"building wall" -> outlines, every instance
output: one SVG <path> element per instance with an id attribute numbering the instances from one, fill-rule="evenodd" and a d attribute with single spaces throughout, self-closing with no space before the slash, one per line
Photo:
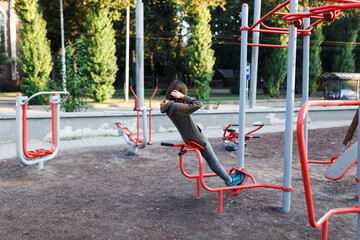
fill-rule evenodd
<path id="1" fill-rule="evenodd" d="M 10 0 L 6 1 L 0 1 L 0 26 L 4 31 L 4 35 L 0 36 L 0 40 L 5 42 L 5 49 L 8 59 L 6 64 L 0 65 L 0 67 L 3 71 L 0 75 L 0 91 L 7 91 L 16 90 L 16 81 L 18 77 L 18 70 L 16 58 L 17 58 L 16 52 L 17 46 L 19 42 L 18 34 L 20 25 L 20 19 L 16 15 L 13 9 L 14 0 Z"/>

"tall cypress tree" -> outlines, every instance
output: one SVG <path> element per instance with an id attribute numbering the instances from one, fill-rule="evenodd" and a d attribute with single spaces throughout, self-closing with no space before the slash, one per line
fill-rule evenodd
<path id="1" fill-rule="evenodd" d="M 190 70 L 191 76 L 194 81 L 194 93 L 200 100 L 206 100 L 209 98 L 211 91 L 209 84 L 212 79 L 214 72 L 213 68 L 215 61 L 214 52 L 211 48 L 212 40 L 212 33 L 210 27 L 211 16 L 209 7 L 217 8 L 217 6 L 224 7 L 226 1 L 222 0 L 176 0 L 177 4 L 179 4 L 190 18 L 191 36 L 189 40 L 188 51 L 189 56 L 188 63 Z"/>
<path id="2" fill-rule="evenodd" d="M 272 50 L 272 54 L 268 57 L 267 62 L 265 69 L 265 72 L 268 74 L 267 79 L 265 86 L 269 94 L 273 96 L 279 97 L 280 93 L 279 91 L 281 83 L 283 83 L 287 73 L 287 52 L 288 52 L 287 48 L 274 48 L 270 50 Z M 275 37 L 277 37 L 277 41 L 279 45 L 285 45 L 288 39 L 288 35 L 280 34 Z"/>
<path id="3" fill-rule="evenodd" d="M 191 26 L 191 32 L 192 34 L 189 40 L 189 45 L 188 49 L 189 55 L 189 65 L 195 85 L 194 86 L 194 94 L 201 100 L 205 100 L 209 98 L 211 91 L 209 84 L 212 79 L 214 72 L 213 68 L 215 61 L 214 52 L 211 48 L 212 40 L 212 35 L 209 23 L 211 18 L 210 12 L 209 8 L 204 4 L 200 4 L 194 12 L 193 23 Z"/>
<path id="4" fill-rule="evenodd" d="M 88 67 L 87 81 L 89 81 L 90 88 L 88 90 L 89 96 L 93 98 L 95 102 L 104 102 L 110 99 L 115 91 L 112 84 L 115 82 L 116 72 L 118 71 L 116 54 L 115 35 L 115 30 L 114 32 L 111 13 L 108 8 L 105 7 L 101 8 L 94 8 L 92 12 L 89 12 L 85 26 L 88 35 L 87 40 L 87 45 L 88 59 L 87 63 Z"/>
<path id="5" fill-rule="evenodd" d="M 284 82 L 287 72 L 287 66 L 288 48 L 267 48 L 269 49 L 264 49 L 262 54 L 266 59 L 263 67 L 259 66 L 259 68 L 263 68 L 263 71 L 265 79 L 265 88 L 268 93 L 272 96 L 279 97 L 280 93 L 280 86 Z M 266 24 L 273 27 L 288 28 L 288 25 L 286 21 L 282 20 L 282 18 L 278 16 L 272 15 L 267 20 Z M 272 34 L 270 40 L 271 41 L 264 41 L 264 43 L 269 43 L 277 45 L 286 45 L 288 39 L 288 35 L 282 34 Z M 270 0 L 264 6 L 265 13 L 269 11 L 278 5 L 278 1 Z M 266 39 L 269 35 L 264 36 L 260 35 Z M 282 9 L 281 11 L 286 11 Z"/>
<path id="6" fill-rule="evenodd" d="M 21 91 L 28 96 L 38 92 L 47 90 L 51 72 L 53 66 L 51 54 L 50 43 L 46 36 L 47 32 L 46 27 L 46 23 L 42 17 L 42 13 L 38 11 L 39 8 L 37 0 L 16 0 L 15 9 L 22 22 L 20 33 L 19 63 L 24 75 L 21 82 Z"/>
<path id="7" fill-rule="evenodd" d="M 323 71 L 322 66 L 322 62 L 320 54 L 322 50 L 321 45 L 325 38 L 323 33 L 322 31 L 322 27 L 318 25 L 312 30 L 311 39 L 311 43 L 309 60 L 310 64 L 309 65 L 309 92 L 310 94 L 316 91 L 316 85 L 315 87 L 317 77 L 319 77 Z"/>

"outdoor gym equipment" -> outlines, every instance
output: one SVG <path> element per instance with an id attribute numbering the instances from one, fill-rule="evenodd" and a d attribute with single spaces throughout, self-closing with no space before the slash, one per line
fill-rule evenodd
<path id="1" fill-rule="evenodd" d="M 322 239 L 325 240 L 327 239 L 328 227 L 328 221 L 331 216 L 336 214 L 349 213 L 360 213 L 360 209 L 358 206 L 354 207 L 334 209 L 329 210 L 324 216 L 317 221 L 315 219 L 314 208 L 311 189 L 310 178 L 309 174 L 308 165 L 309 164 L 305 142 L 304 131 L 304 127 L 305 117 L 308 110 L 311 106 L 328 106 L 351 105 L 360 105 L 360 101 L 346 100 L 339 101 L 335 100 L 311 100 L 304 103 L 300 110 L 298 117 L 297 126 L 297 135 L 301 166 L 307 206 L 309 222 L 312 227 L 317 228 L 322 227 Z M 360 192 L 360 167 L 358 163 L 357 168 L 357 175 L 356 179 L 357 185 L 357 192 Z M 357 239 L 360 240 L 360 219 L 358 214 L 357 235 Z M 360 155 L 360 150 L 358 145 L 357 148 L 357 159 Z M 341 168 L 344 163 L 342 160 L 337 167 Z M 339 158 L 333 165 L 338 161 L 339 161 Z"/>
<path id="2" fill-rule="evenodd" d="M 291 174 L 292 156 L 293 134 L 294 104 L 295 80 L 296 58 L 296 40 L 299 35 L 304 35 L 303 74 L 303 101 L 305 102 L 308 97 L 308 81 L 310 38 L 311 30 L 319 23 L 325 21 L 331 22 L 343 11 L 350 8 L 360 8 L 360 2 L 351 0 L 337 1 L 333 1 L 341 4 L 334 4 L 310 9 L 306 8 L 304 13 L 297 13 L 298 4 L 298 0 L 288 0 L 278 6 L 263 17 L 252 26 L 248 27 L 248 5 L 243 3 L 242 10 L 241 39 L 241 44 L 240 67 L 240 81 L 239 104 L 239 123 L 238 164 L 238 168 L 244 168 L 244 138 L 240 136 L 245 136 L 245 130 L 246 76 L 247 54 L 247 46 L 270 47 L 288 47 L 287 77 L 286 96 L 286 111 L 285 134 L 284 159 L 284 187 L 291 187 Z M 248 44 L 248 32 L 264 32 L 282 34 L 289 34 L 288 45 L 254 44 Z M 282 19 L 288 22 L 290 28 L 279 28 L 266 26 L 263 21 L 271 15 L 283 15 Z M 290 211 L 290 192 L 283 192 L 283 211 L 287 212 Z M 307 120 L 304 127 L 305 141 L 307 138 Z M 315 23 L 310 24 L 310 19 L 316 19 Z M 286 12 L 277 12 L 281 9 L 285 9 Z M 260 25 L 264 29 L 259 29 Z M 290 7 L 286 6 L 290 3 Z M 305 29 L 298 29 L 303 27 Z"/>
<path id="3" fill-rule="evenodd" d="M 245 2 L 242 6 L 241 39 L 240 60 L 240 80 L 239 103 L 239 127 L 238 150 L 238 169 L 245 169 L 244 163 L 245 153 L 245 126 L 246 98 L 246 76 L 247 54 L 247 46 L 272 47 L 289 47 L 288 59 L 287 88 L 286 118 L 285 129 L 285 140 L 283 184 L 284 189 L 291 189 L 291 167 L 292 145 L 292 131 L 294 104 L 294 93 L 295 85 L 294 81 L 295 77 L 296 43 L 296 30 L 293 25 L 289 25 L 289 29 L 278 28 L 266 26 L 263 21 L 272 15 L 283 15 L 287 13 L 278 13 L 278 10 L 283 8 L 288 12 L 293 13 L 297 11 L 297 1 L 292 0 L 288 0 L 271 11 L 263 17 L 251 27 L 248 26 L 248 6 Z M 289 34 L 289 40 L 287 45 L 283 46 L 268 44 L 248 44 L 248 33 L 252 31 L 285 34 Z M 283 191 L 283 211 L 287 212 L 290 211 L 290 191 Z M 264 29 L 257 29 L 257 25 L 261 25 Z M 290 2 L 290 8 L 286 7 Z"/>
<path id="4" fill-rule="evenodd" d="M 347 133 L 344 139 L 343 143 L 343 147 L 342 151 L 344 151 L 346 147 L 348 147 L 350 144 L 356 130 L 358 123 L 359 114 L 359 110 L 357 110 L 355 114 L 351 124 L 350 125 Z"/>
<path id="5" fill-rule="evenodd" d="M 161 143 L 162 146 L 179 147 L 180 149 L 178 154 L 180 162 L 180 169 L 183 175 L 189 178 L 195 178 L 197 181 L 197 197 L 200 197 L 200 185 L 206 190 L 212 192 L 218 192 L 218 213 L 222 215 L 222 197 L 224 191 L 234 196 L 238 195 L 243 189 L 248 188 L 254 188 L 261 187 L 279 189 L 285 191 L 292 191 L 292 188 L 287 188 L 283 186 L 274 185 L 266 184 L 258 184 L 253 176 L 242 169 L 238 168 L 233 168 L 227 173 L 232 174 L 236 171 L 241 171 L 244 175 L 244 179 L 242 183 L 238 186 L 226 187 L 210 187 L 205 183 L 204 178 L 209 177 L 216 177 L 218 174 L 204 174 L 203 167 L 203 161 L 200 149 L 205 149 L 195 142 L 189 141 L 184 140 L 184 144 Z M 197 157 L 199 161 L 199 170 L 198 174 L 189 174 L 184 170 L 183 161 L 183 155 L 188 152 L 195 152 Z M 251 184 L 245 185 L 246 181 L 250 178 L 253 183 Z"/>
<path id="6" fill-rule="evenodd" d="M 333 180 L 337 180 L 343 177 L 351 168 L 357 161 L 357 155 L 358 143 L 357 141 L 345 150 L 342 154 L 337 157 L 332 158 L 333 162 L 328 168 L 325 172 L 325 177 L 328 179 Z"/>
<path id="7" fill-rule="evenodd" d="M 223 138 L 223 142 L 228 145 L 226 145 L 225 149 L 229 151 L 235 151 L 239 148 L 237 148 L 238 142 L 238 132 L 234 129 L 229 128 L 232 126 L 240 126 L 237 124 L 230 124 L 224 129 Z M 257 128 L 245 134 L 245 141 L 247 141 L 251 139 L 252 138 L 261 138 L 258 136 L 249 135 L 257 131 L 263 127 L 265 125 L 263 124 L 255 124 L 252 126 L 256 126 Z"/>
<path id="8" fill-rule="evenodd" d="M 152 110 L 151 106 L 151 102 L 153 98 L 157 91 L 158 87 L 157 80 L 156 83 L 156 87 L 150 99 L 149 100 L 149 107 L 139 107 L 139 100 L 137 96 L 133 90 L 132 86 L 130 86 L 130 89 L 135 98 L 135 105 L 134 110 L 138 111 L 137 112 L 137 133 L 135 138 L 133 137 L 133 133 L 126 127 L 122 126 L 120 122 L 115 123 L 118 128 L 119 133 L 124 137 L 125 142 L 131 146 L 131 152 L 135 153 L 138 148 L 141 149 L 145 148 L 146 144 L 151 145 L 152 145 L 151 138 L 151 114 Z M 142 113 L 143 135 L 143 136 L 142 140 L 140 137 L 140 110 Z M 147 111 L 149 111 L 149 141 L 147 141 Z"/>
<path id="9" fill-rule="evenodd" d="M 56 155 L 59 149 L 60 135 L 59 137 L 60 123 L 60 104 L 66 101 L 69 96 L 69 92 L 63 91 L 61 92 L 39 92 L 31 96 L 32 97 L 22 96 L 20 92 L 16 94 L 16 147 L 17 157 L 20 162 L 24 165 L 33 165 L 38 164 L 37 168 L 43 168 L 44 162 L 53 159 Z M 51 112 L 52 138 L 52 146 L 50 150 L 38 149 L 34 151 L 27 151 L 27 118 L 26 111 L 28 104 L 30 100 L 39 95 L 50 95 Z M 60 101 L 60 94 L 65 94 L 66 96 Z"/>

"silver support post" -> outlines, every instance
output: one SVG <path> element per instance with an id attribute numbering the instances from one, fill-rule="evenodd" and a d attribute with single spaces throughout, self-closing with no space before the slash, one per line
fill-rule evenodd
<path id="1" fill-rule="evenodd" d="M 303 39 L 303 74 L 302 99 L 303 103 L 307 101 L 309 98 L 309 65 L 310 45 L 310 35 L 305 35 Z M 308 113 L 307 113 L 305 118 L 304 127 L 304 133 L 305 143 L 306 151 L 308 147 Z M 310 18 L 304 18 L 304 29 L 305 29 L 310 26 Z M 306 7 L 304 12 L 309 13 L 309 9 L 310 8 Z"/>
<path id="2" fill-rule="evenodd" d="M 360 240 L 360 213 L 358 213 L 357 216 L 357 240 Z M 357 194 L 359 197 L 360 191 L 360 182 L 357 182 L 356 185 Z M 357 178 L 360 178 L 360 164 L 357 164 Z M 358 140 L 359 142 L 360 126 L 360 115 L 359 113 L 358 126 Z M 360 144 L 358 144 L 357 160 L 358 159 L 360 159 Z M 360 196 L 358 199 L 358 206 L 360 206 Z M 360 111 L 360 106 L 358 110 Z"/>
<path id="3" fill-rule="evenodd" d="M 61 44 L 62 50 L 61 48 L 62 56 L 62 74 L 63 90 L 66 91 L 66 63 L 65 54 L 64 31 L 64 26 L 63 9 L 63 0 L 60 0 L 60 14 L 61 32 Z"/>
<path id="4" fill-rule="evenodd" d="M 241 32 L 240 67 L 240 79 L 239 102 L 239 127 L 238 150 L 238 168 L 244 168 L 244 147 L 245 141 L 244 143 L 245 133 L 245 122 L 246 92 L 246 76 L 247 54 L 248 32 L 247 28 L 248 26 L 248 6 L 246 3 L 242 5 L 242 28 Z"/>
<path id="5" fill-rule="evenodd" d="M 129 35 L 130 31 L 130 6 L 127 7 L 126 28 L 126 54 L 125 73 L 125 84 L 124 89 L 125 101 L 128 102 L 129 96 L 129 57 L 130 39 Z"/>
<path id="6" fill-rule="evenodd" d="M 291 187 L 292 154 L 293 140 L 293 129 L 294 107 L 295 78 L 296 58 L 296 52 L 297 30 L 293 24 L 289 24 L 288 54 L 287 77 L 286 105 L 286 111 L 285 134 L 285 139 L 284 162 L 284 171 L 283 186 L 289 188 Z M 283 191 L 283 212 L 290 212 L 290 204 L 291 192 L 287 191 Z M 298 0 L 290 0 L 290 13 L 297 13 L 298 4 Z"/>
<path id="7" fill-rule="evenodd" d="M 143 15 L 143 4 L 142 0 L 138 0 L 136 3 L 136 95 L 138 96 L 139 102 L 139 107 L 143 107 L 144 105 L 144 36 Z"/>
<path id="8" fill-rule="evenodd" d="M 250 91 L 249 108 L 251 109 L 255 108 L 256 101 L 257 81 L 258 67 L 258 63 L 259 47 L 253 46 L 252 49 L 251 65 L 250 68 L 251 68 L 250 73 Z M 254 7 L 254 24 L 260 19 L 261 9 L 261 0 L 255 0 Z M 260 32 L 253 31 L 253 44 L 259 44 L 259 42 Z M 261 25 L 259 25 L 254 28 L 259 30 L 260 26 Z"/>

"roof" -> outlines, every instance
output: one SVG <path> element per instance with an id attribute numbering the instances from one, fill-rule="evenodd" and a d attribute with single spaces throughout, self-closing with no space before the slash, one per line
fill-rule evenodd
<path id="1" fill-rule="evenodd" d="M 234 77 L 234 73 L 232 69 L 217 69 L 220 74 L 225 78 L 230 78 L 230 79 Z"/>
<path id="2" fill-rule="evenodd" d="M 320 80 L 355 80 L 360 81 L 360 73 L 348 73 L 330 72 L 326 72 L 324 73 L 317 78 Z"/>

